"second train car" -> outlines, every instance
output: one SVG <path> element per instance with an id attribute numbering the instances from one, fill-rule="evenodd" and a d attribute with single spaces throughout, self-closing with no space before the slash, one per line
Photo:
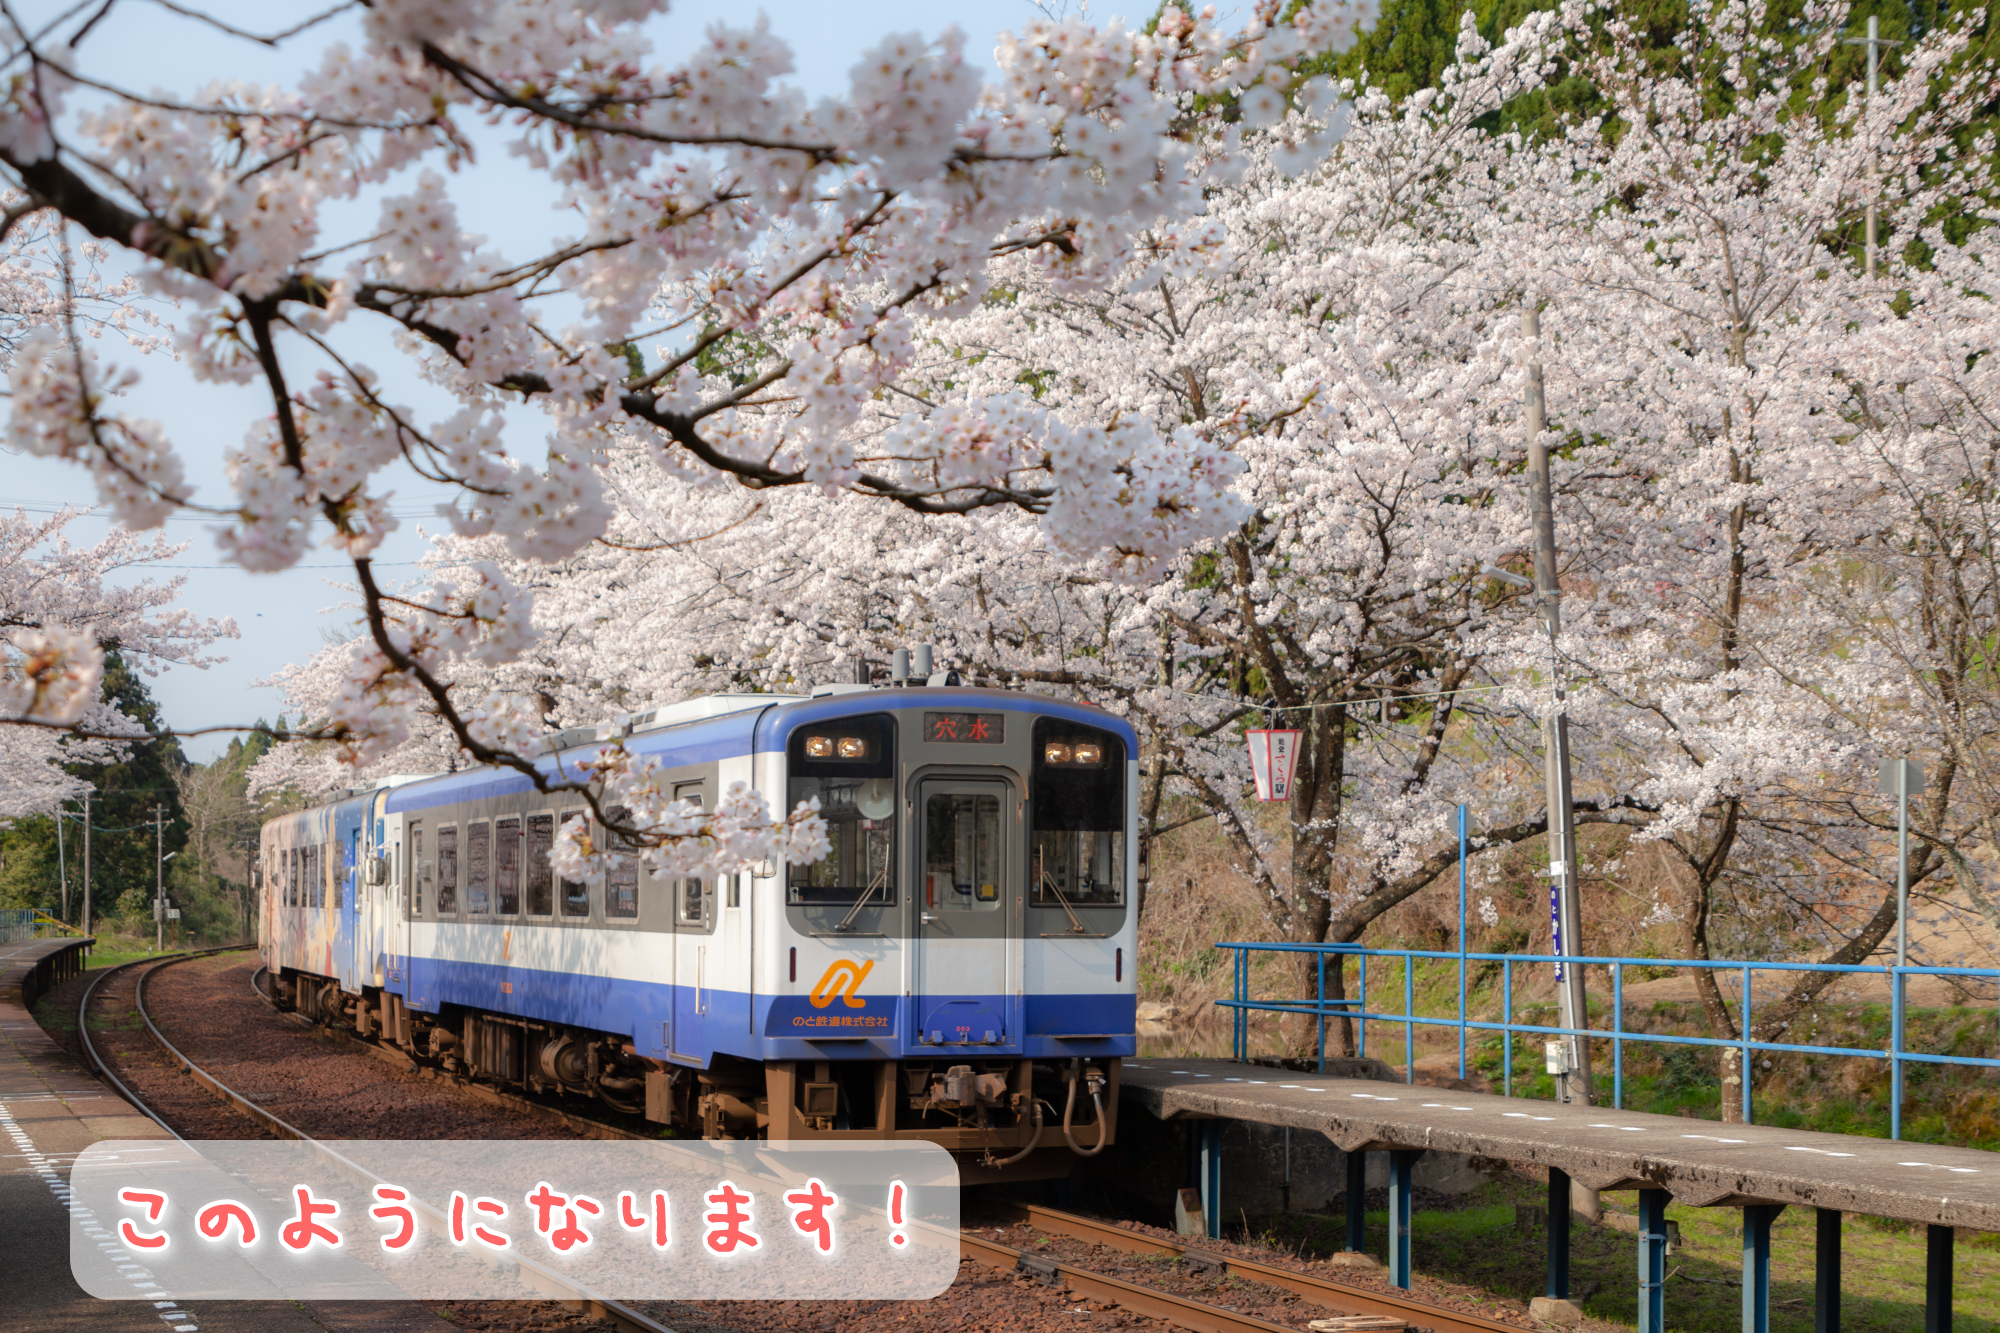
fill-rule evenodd
<path id="1" fill-rule="evenodd" d="M 398 780 L 265 824 L 261 842 L 262 951 L 281 998 L 317 1020 L 345 1025 L 465 1076 L 544 1091 L 570 1090 L 701 1137 L 787 1140 L 919 1137 L 953 1150 L 971 1174 L 1048 1175 L 1114 1141 L 1120 1059 L 1135 1052 L 1136 736 L 1125 722 L 1092 707 L 1000 690 L 827 686 L 809 696 L 717 694 L 553 739 L 541 767 L 566 773 L 611 736 L 660 763 L 674 796 L 710 807 L 732 781 L 750 782 L 782 811 L 817 797 L 833 849 L 822 862 L 704 878 L 654 876 L 635 861 L 586 882 L 557 879 L 548 856 L 557 827 L 585 807 L 574 795 L 544 796 L 522 775 L 494 767 Z"/>

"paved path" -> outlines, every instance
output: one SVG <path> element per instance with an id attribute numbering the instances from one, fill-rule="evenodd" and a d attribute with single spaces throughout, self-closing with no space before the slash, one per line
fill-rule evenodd
<path id="1" fill-rule="evenodd" d="M 6 1290 L 0 1301 L 0 1333 L 349 1333 L 448 1333 L 450 1326 L 416 1303 L 206 1303 L 198 1308 L 181 1305 L 136 1261 L 124 1272 L 136 1298 L 128 1301 L 97 1300 L 85 1294 L 71 1278 L 68 1171 L 79 1151 L 103 1139 L 166 1138 L 166 1132 L 75 1063 L 20 1005 L 20 979 L 38 959 L 65 946 L 60 939 L 0 944 L 0 1252 L 5 1254 Z M 116 1246 L 109 1229 L 99 1227 L 91 1238 L 108 1250 Z"/>

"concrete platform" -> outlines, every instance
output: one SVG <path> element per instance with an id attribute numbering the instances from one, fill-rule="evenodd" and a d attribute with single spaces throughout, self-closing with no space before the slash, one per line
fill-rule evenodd
<path id="1" fill-rule="evenodd" d="M 295 1303 L 246 1302 L 204 1304 L 199 1310 L 181 1305 L 137 1262 L 125 1273 L 136 1299 L 109 1301 L 87 1296 L 71 1278 L 68 1173 L 79 1151 L 103 1139 L 169 1138 L 162 1128 L 73 1061 L 20 1004 L 21 979 L 39 960 L 70 945 L 70 940 L 37 940 L 0 944 L 0 1219 L 0 1252 L 5 1254 L 6 1301 L 0 1304 L 0 1333 L 311 1333 L 447 1333 L 451 1326 L 417 1302 Z"/>
<path id="2" fill-rule="evenodd" d="M 1293 1073 L 1220 1060 L 1132 1061 L 1121 1066 L 1122 1101 L 1157 1117 L 1232 1119 L 1322 1133 L 1345 1153 L 1399 1149 L 1432 1150 L 1556 1168 L 1585 1188 L 1663 1190 L 1691 1206 L 1801 1205 L 1952 1227 L 2000 1232 L 2000 1153 L 1610 1110 L 1367 1080 Z"/>

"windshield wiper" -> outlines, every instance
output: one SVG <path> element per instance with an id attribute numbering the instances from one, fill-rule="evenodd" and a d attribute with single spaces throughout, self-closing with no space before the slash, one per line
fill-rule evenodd
<path id="1" fill-rule="evenodd" d="M 841 922 L 835 928 L 836 932 L 848 930 L 864 906 L 871 901 L 877 889 L 885 885 L 887 874 L 886 865 L 882 871 L 855 902 Z"/>
<path id="2" fill-rule="evenodd" d="M 1072 933 L 1081 934 L 1088 933 L 1084 925 L 1073 910 L 1069 901 L 1044 868 L 1041 878 L 1043 886 L 1053 893 L 1072 924 Z"/>

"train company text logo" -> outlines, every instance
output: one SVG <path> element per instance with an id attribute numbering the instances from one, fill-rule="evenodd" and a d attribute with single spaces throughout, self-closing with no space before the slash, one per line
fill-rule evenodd
<path id="1" fill-rule="evenodd" d="M 825 1009 L 838 996 L 847 1008 L 864 1008 L 867 1002 L 857 993 L 873 966 L 873 960 L 859 964 L 843 958 L 833 963 L 821 977 L 810 994 L 810 1004 L 816 1009 Z"/>

